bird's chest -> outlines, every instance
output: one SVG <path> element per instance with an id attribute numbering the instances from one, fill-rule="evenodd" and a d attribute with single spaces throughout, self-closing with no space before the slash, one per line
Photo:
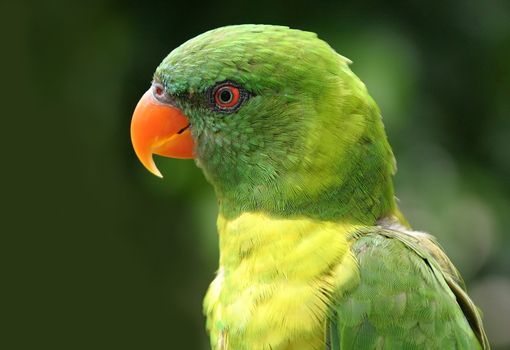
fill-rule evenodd
<path id="1" fill-rule="evenodd" d="M 337 231 L 318 227 L 307 221 L 303 221 L 291 224 L 280 219 L 279 225 L 265 224 L 255 226 L 245 222 L 221 226 L 219 220 L 221 259 L 217 277 L 211 284 L 204 301 L 204 308 L 207 318 L 207 326 L 211 339 L 212 349 L 219 350 L 270 349 L 274 350 L 315 349 L 324 349 L 325 323 L 332 294 L 338 289 L 338 268 L 345 260 L 347 245 Z M 252 233 L 244 231 L 245 225 L 253 229 Z"/>
<path id="2" fill-rule="evenodd" d="M 213 282 L 206 298 L 210 300 L 206 306 L 207 320 L 213 349 L 217 350 L 266 349 L 281 350 L 302 349 L 321 349 L 324 336 L 324 321 L 326 317 L 326 305 L 319 297 L 320 292 L 303 283 L 290 283 L 281 278 L 266 284 L 257 279 L 252 285 L 244 287 L 224 276 L 224 272 L 220 271 L 217 278 Z"/>

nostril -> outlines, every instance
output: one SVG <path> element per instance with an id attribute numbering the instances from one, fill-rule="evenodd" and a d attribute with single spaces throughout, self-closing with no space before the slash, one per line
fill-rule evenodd
<path id="1" fill-rule="evenodd" d="M 153 98 L 159 102 L 159 103 L 164 104 L 173 105 L 174 100 L 173 99 L 164 85 L 158 82 L 153 81 L 152 84 L 151 89 Z"/>
<path id="2" fill-rule="evenodd" d="M 153 90 L 155 95 L 159 97 L 163 96 L 164 94 L 164 87 L 160 84 L 155 83 L 154 85 L 153 83 Z"/>

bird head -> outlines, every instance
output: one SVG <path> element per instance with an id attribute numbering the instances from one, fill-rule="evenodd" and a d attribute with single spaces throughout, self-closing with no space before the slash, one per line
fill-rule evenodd
<path id="1" fill-rule="evenodd" d="M 393 156 L 387 141 L 378 108 L 368 94 L 364 85 L 348 68 L 350 61 L 336 52 L 313 33 L 295 30 L 280 26 L 258 25 L 238 25 L 219 28 L 197 36 L 172 51 L 156 69 L 151 86 L 137 105 L 132 120 L 131 133 L 134 149 L 144 166 L 155 175 L 162 176 L 152 159 L 153 154 L 178 158 L 193 158 L 214 187 L 224 214 L 231 215 L 248 210 L 260 210 L 280 215 L 295 214 L 299 215 L 340 216 L 359 209 L 363 205 L 354 203 L 369 192 L 369 209 L 375 217 L 393 207 L 393 189 L 390 178 L 394 170 Z M 336 204 L 334 209 L 323 209 L 330 202 Z"/>

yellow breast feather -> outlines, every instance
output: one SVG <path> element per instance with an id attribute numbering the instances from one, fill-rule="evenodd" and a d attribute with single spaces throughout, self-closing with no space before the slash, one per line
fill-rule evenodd
<path id="1" fill-rule="evenodd" d="M 211 284 L 204 302 L 204 309 L 207 316 L 207 327 L 210 333 L 213 349 L 220 350 L 233 349 L 237 350 L 250 349 L 319 349 L 324 347 L 324 329 L 328 311 L 328 302 L 332 295 L 341 291 L 357 281 L 357 268 L 346 235 L 360 228 L 351 224 L 319 221 L 306 218 L 300 219 L 288 219 L 274 218 L 258 213 L 245 213 L 231 221 L 220 216 L 217 221 L 220 238 L 220 267 L 216 278 Z"/>

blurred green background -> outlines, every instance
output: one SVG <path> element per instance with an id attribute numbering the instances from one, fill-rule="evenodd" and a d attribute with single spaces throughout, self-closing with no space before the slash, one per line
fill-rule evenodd
<path id="1" fill-rule="evenodd" d="M 192 161 L 157 160 L 166 179 L 161 180 L 147 173 L 134 157 L 129 138 L 130 117 L 137 100 L 148 87 L 155 67 L 170 50 L 197 34 L 222 25 L 242 23 L 281 24 L 316 32 L 339 52 L 353 60 L 352 70 L 361 77 L 382 109 L 387 131 L 400 167 L 395 180 L 401 207 L 415 228 L 435 234 L 466 279 L 470 293 L 484 312 L 487 331 L 495 349 L 510 349 L 510 95 L 510 2 L 505 0 L 372 2 L 368 1 L 187 1 L 11 1 L 0 2 L 2 51 L 2 199 L 2 309 L 4 349 L 207 349 L 200 303 L 217 265 L 216 205 L 213 193 Z"/>

